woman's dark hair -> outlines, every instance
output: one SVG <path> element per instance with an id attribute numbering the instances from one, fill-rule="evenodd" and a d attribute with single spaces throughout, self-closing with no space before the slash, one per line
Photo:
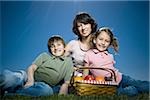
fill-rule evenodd
<path id="1" fill-rule="evenodd" d="M 81 13 L 77 14 L 73 22 L 73 26 L 72 31 L 80 38 L 81 37 L 79 31 L 78 30 L 77 23 L 80 23 L 89 24 L 87 23 L 91 24 L 92 32 L 90 33 L 92 33 L 96 32 L 97 28 L 97 25 L 95 21 L 89 14 L 84 12 L 85 13 Z"/>
<path id="2" fill-rule="evenodd" d="M 65 42 L 61 36 L 57 35 L 50 37 L 47 44 L 48 50 L 51 54 L 51 48 L 50 50 L 51 46 L 55 43 L 53 42 L 61 41 L 65 48 Z"/>

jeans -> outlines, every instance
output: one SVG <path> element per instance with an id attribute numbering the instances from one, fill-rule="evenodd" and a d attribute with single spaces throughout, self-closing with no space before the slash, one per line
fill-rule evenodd
<path id="1" fill-rule="evenodd" d="M 146 81 L 136 80 L 130 77 L 131 76 L 122 75 L 122 79 L 119 85 L 117 90 L 118 92 L 118 94 L 125 94 L 130 96 L 137 95 L 139 93 L 149 93 L 149 86 L 150 82 Z"/>
<path id="2" fill-rule="evenodd" d="M 34 85 L 31 86 L 26 88 L 23 87 L 27 79 L 27 75 L 25 71 L 21 70 L 14 72 L 8 70 L 4 70 L 0 76 L 0 87 L 2 90 L 7 92 L 6 95 L 9 94 L 7 95 L 11 94 L 10 95 L 16 94 L 20 95 L 35 96 L 45 96 L 52 95 L 54 93 L 58 92 L 60 87 L 61 86 L 52 87 L 47 84 L 43 82 L 34 82 Z"/>

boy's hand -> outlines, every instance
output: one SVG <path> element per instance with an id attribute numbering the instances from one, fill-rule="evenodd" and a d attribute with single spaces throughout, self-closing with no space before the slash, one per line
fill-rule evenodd
<path id="1" fill-rule="evenodd" d="M 24 84 L 24 88 L 26 88 L 32 86 L 34 83 L 34 73 L 37 68 L 37 65 L 33 64 L 27 69 L 27 71 L 28 79 L 25 85 Z"/>
<path id="2" fill-rule="evenodd" d="M 24 84 L 24 88 L 26 88 L 32 86 L 34 83 L 34 81 L 27 81 L 25 85 Z"/>
<path id="3" fill-rule="evenodd" d="M 69 81 L 67 81 L 63 84 L 62 85 L 59 92 L 60 96 L 62 94 L 66 95 L 68 92 L 68 87 Z"/>

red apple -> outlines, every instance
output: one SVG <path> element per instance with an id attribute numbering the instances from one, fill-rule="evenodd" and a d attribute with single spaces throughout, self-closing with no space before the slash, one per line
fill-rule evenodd
<path id="1" fill-rule="evenodd" d="M 89 75 L 85 76 L 84 80 L 95 80 L 94 76 L 92 75 Z"/>

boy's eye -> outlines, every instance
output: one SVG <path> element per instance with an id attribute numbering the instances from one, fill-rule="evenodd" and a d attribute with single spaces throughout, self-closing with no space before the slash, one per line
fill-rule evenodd
<path id="1" fill-rule="evenodd" d="M 54 44 L 53 46 L 52 44 L 50 48 L 54 48 Z"/>
<path id="2" fill-rule="evenodd" d="M 57 46 L 61 46 L 61 44 L 57 44 Z"/>

